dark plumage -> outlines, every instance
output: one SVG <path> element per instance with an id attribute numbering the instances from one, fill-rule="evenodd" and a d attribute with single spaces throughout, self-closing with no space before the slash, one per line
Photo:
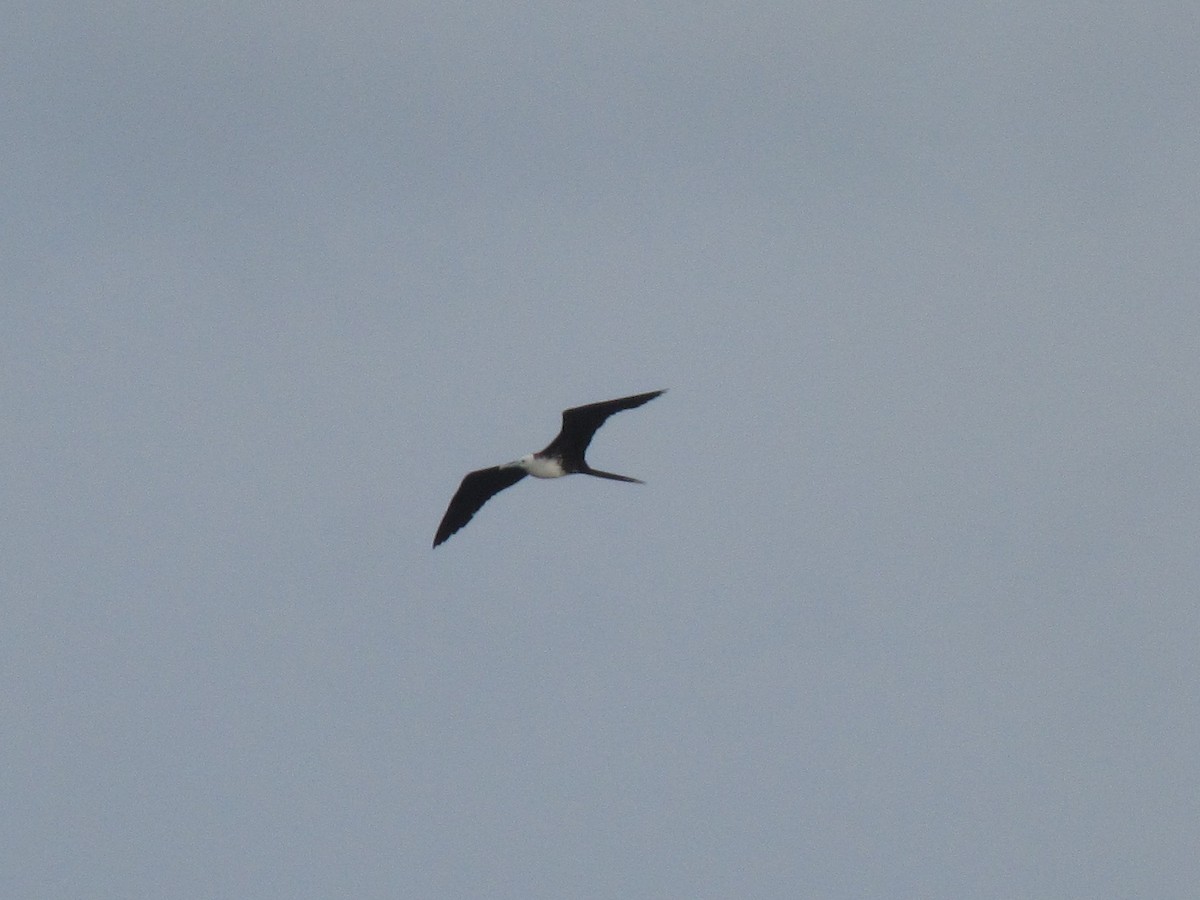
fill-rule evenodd
<path id="1" fill-rule="evenodd" d="M 642 483 L 636 478 L 592 469 L 585 460 L 585 453 L 595 433 L 612 413 L 640 406 L 665 392 L 660 390 L 568 409 L 562 412 L 562 427 L 558 435 L 543 450 L 510 463 L 474 471 L 465 476 L 452 499 L 435 535 L 433 546 L 438 546 L 469 522 L 476 512 L 494 495 L 518 482 L 528 474 L 543 478 L 549 478 L 578 473 L 627 482 Z"/>
<path id="2" fill-rule="evenodd" d="M 524 478 L 528 474 L 523 468 L 495 466 L 474 471 L 465 476 L 451 501 L 435 535 L 433 546 L 438 546 L 469 522 L 476 512 L 494 495 Z"/>

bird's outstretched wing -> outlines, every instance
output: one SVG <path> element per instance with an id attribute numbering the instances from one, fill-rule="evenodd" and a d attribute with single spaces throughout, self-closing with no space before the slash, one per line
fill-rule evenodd
<path id="1" fill-rule="evenodd" d="M 553 455 L 564 454 L 582 459 L 587 448 L 595 433 L 608 417 L 617 412 L 638 407 L 661 395 L 665 389 L 586 405 L 565 410 L 562 414 L 562 428 L 553 441 L 542 451 L 541 455 Z"/>
<path id="2" fill-rule="evenodd" d="M 521 480 L 527 473 L 523 468 L 495 466 L 471 472 L 465 476 L 452 499 L 436 533 L 433 543 L 435 548 L 468 523 L 475 514 L 491 497 Z"/>

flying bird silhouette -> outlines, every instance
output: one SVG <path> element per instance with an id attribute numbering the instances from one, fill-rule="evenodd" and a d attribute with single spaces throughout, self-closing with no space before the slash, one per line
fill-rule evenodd
<path id="1" fill-rule="evenodd" d="M 661 395 L 664 389 L 622 398 L 595 403 L 564 410 L 562 414 L 562 428 L 554 440 L 541 451 L 526 455 L 515 461 L 471 472 L 465 476 L 450 503 L 435 535 L 432 547 L 437 547 L 469 522 L 478 510 L 495 494 L 515 484 L 528 474 L 540 478 L 555 478 L 571 474 L 584 474 L 632 483 L 644 483 L 638 479 L 591 468 L 586 461 L 585 452 L 595 433 L 611 415 L 619 411 L 636 408 Z"/>

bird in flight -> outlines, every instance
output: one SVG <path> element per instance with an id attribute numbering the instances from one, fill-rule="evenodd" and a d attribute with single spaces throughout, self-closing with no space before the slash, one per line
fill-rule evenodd
<path id="1" fill-rule="evenodd" d="M 435 548 L 468 523 L 478 510 L 495 494 L 515 484 L 528 474 L 540 478 L 554 478 L 577 473 L 633 483 L 644 483 L 638 479 L 591 468 L 585 460 L 585 452 L 595 433 L 613 413 L 641 406 L 664 392 L 660 390 L 581 406 L 562 411 L 562 429 L 551 443 L 541 451 L 526 455 L 515 461 L 471 472 L 464 477 L 439 526 L 433 542 Z"/>

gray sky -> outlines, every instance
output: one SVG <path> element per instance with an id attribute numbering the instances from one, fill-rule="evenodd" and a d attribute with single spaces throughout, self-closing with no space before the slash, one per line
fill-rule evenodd
<path id="1" fill-rule="evenodd" d="M 5 16 L 0 395 L 3 626 L 0 630 L 0 894 L 13 897 L 1186 898 L 1200 881 L 1200 468 L 1200 21 L 1194 2 L 1086 3 L 339 3 L 37 3 Z M 586 478 L 518 484 L 435 553 L 431 536 L 462 474 L 543 447 L 567 406 L 663 387 L 667 396 L 611 420 L 591 447 L 593 464 L 646 479 L 644 488 Z"/>

